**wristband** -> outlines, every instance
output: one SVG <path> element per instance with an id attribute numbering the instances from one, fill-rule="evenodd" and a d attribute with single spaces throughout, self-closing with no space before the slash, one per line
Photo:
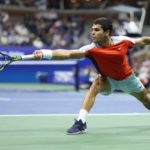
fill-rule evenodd
<path id="1" fill-rule="evenodd" d="M 43 49 L 39 50 L 42 52 L 43 56 L 43 58 L 50 59 L 52 59 L 52 50 Z"/>
<path id="2" fill-rule="evenodd" d="M 34 55 L 32 53 L 31 55 L 27 55 L 21 56 L 21 59 L 24 60 L 30 60 L 34 59 Z"/>

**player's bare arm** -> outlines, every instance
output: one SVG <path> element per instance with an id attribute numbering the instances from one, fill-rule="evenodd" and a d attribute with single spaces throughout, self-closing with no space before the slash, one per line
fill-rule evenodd
<path id="1" fill-rule="evenodd" d="M 141 37 L 141 38 L 135 41 L 135 45 L 138 45 L 136 46 L 141 45 L 150 45 L 150 37 Z"/>
<path id="2" fill-rule="evenodd" d="M 80 59 L 85 57 L 86 55 L 84 50 L 70 50 L 58 49 L 56 50 L 38 50 L 34 51 L 34 52 L 33 54 L 35 59 L 38 60 L 43 59 L 41 58 L 46 58 L 48 56 L 52 58 L 50 59 L 56 60 L 60 60 L 71 59 L 69 58 L 74 59 Z"/>

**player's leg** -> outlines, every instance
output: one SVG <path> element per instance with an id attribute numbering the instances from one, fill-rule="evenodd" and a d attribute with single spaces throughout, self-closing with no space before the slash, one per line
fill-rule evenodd
<path id="1" fill-rule="evenodd" d="M 136 92 L 130 93 L 131 95 L 135 97 L 140 101 L 141 101 L 146 108 L 150 110 L 150 97 L 148 95 L 147 89 L 144 89 L 144 90 L 140 92 Z"/>
<path id="2" fill-rule="evenodd" d="M 96 95 L 100 92 L 110 92 L 111 89 L 110 86 L 109 82 L 104 78 L 102 76 L 98 75 L 93 82 L 85 97 L 80 110 L 78 118 L 76 119 L 74 124 L 73 125 L 72 127 L 67 130 L 67 134 L 76 134 L 85 133 L 86 131 L 86 117 L 88 113 L 91 109 L 95 101 Z"/>
<path id="3" fill-rule="evenodd" d="M 89 112 L 93 105 L 95 101 L 95 99 L 98 93 L 104 92 L 107 91 L 105 92 L 110 92 L 111 90 L 110 84 L 109 83 L 107 79 L 102 77 L 101 75 L 98 75 L 93 82 L 90 88 L 86 94 L 82 104 L 81 109 L 85 109 L 88 113 Z"/>
<path id="4" fill-rule="evenodd" d="M 136 98 L 143 103 L 144 106 L 148 109 L 150 109 L 150 97 L 149 97 L 146 89 L 140 80 L 133 74 L 129 76 L 128 79 L 127 79 L 123 81 L 121 82 L 123 83 L 119 83 L 119 85 L 124 92 L 128 93 Z"/>

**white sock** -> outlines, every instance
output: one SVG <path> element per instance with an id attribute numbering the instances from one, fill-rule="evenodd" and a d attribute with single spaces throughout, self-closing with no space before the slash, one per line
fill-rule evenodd
<path id="1" fill-rule="evenodd" d="M 88 114 L 87 110 L 83 109 L 80 109 L 79 115 L 77 119 L 78 121 L 81 120 L 82 120 L 83 123 L 87 122 L 86 121 L 86 117 Z"/>

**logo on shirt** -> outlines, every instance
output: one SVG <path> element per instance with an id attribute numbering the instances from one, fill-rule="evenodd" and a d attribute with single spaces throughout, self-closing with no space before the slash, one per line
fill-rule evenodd
<path id="1" fill-rule="evenodd" d="M 121 50 L 121 47 L 120 47 L 118 48 L 117 49 L 117 50 Z"/>

